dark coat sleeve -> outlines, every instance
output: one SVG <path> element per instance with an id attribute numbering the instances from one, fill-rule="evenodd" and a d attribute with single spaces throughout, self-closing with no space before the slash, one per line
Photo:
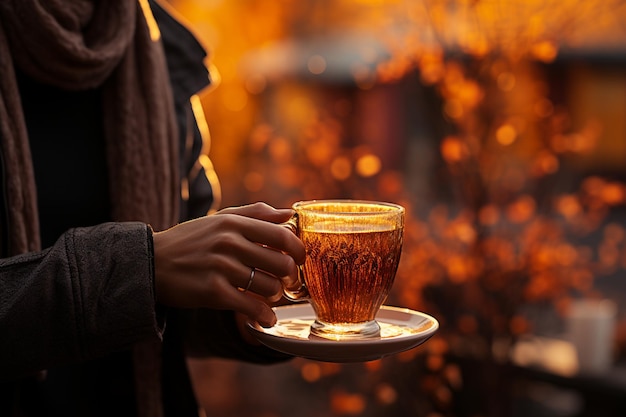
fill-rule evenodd
<path id="1" fill-rule="evenodd" d="M 8 379 L 38 371 L 54 365 L 91 359 L 110 352 L 127 348 L 137 341 L 160 337 L 161 332 L 156 323 L 153 278 L 152 240 L 150 228 L 143 223 L 107 223 L 93 227 L 72 229 L 62 235 L 55 245 L 43 251 L 0 260 L 0 379 Z"/>
<path id="2" fill-rule="evenodd" d="M 243 360 L 250 363 L 267 364 L 291 359 L 293 357 L 271 349 L 260 344 L 253 345 L 243 339 L 235 322 L 234 311 L 221 311 L 206 309 L 198 309 L 183 312 L 186 326 L 184 330 L 187 355 L 191 357 L 202 357 L 215 356 L 223 358 Z"/>

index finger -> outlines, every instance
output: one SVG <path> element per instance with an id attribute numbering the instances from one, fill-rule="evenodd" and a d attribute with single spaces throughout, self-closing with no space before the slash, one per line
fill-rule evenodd
<path id="1" fill-rule="evenodd" d="M 244 218 L 244 227 L 241 232 L 246 239 L 264 246 L 280 251 L 289 255 L 293 258 L 297 265 L 303 264 L 305 259 L 305 249 L 301 240 L 287 227 L 281 224 L 276 224 L 260 220 L 248 218 Z"/>

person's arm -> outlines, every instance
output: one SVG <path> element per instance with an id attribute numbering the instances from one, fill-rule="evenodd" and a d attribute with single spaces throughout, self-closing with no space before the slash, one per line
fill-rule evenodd
<path id="1" fill-rule="evenodd" d="M 90 359 L 114 351 L 125 349 L 138 341 L 162 336 L 156 320 L 153 274 L 152 230 L 144 223 L 107 223 L 94 227 L 73 229 L 63 234 L 54 246 L 43 251 L 0 260 L 0 379 L 8 379 L 41 370 L 51 366 Z"/>
<path id="2" fill-rule="evenodd" d="M 215 357 L 239 360 L 252 363 L 263 364 L 269 364 L 294 358 L 293 356 L 282 353 L 269 348 L 258 342 L 252 344 L 245 329 L 237 321 L 236 314 L 232 311 L 224 311 L 208 309 L 195 309 L 193 310 L 182 310 L 178 313 L 185 317 L 183 330 L 185 344 L 184 345 L 186 355 L 191 358 L 200 358 Z"/>

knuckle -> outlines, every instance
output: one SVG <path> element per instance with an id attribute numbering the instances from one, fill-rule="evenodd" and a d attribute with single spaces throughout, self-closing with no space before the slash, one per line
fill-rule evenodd
<path id="1" fill-rule="evenodd" d="M 217 222 L 219 222 L 220 227 L 227 229 L 233 228 L 236 223 L 238 214 L 226 213 L 219 216 L 216 216 Z"/>
<path id="2" fill-rule="evenodd" d="M 264 202 L 259 201 L 251 204 L 250 207 L 254 212 L 257 215 L 261 215 L 264 213 L 268 213 L 266 212 L 275 210 L 271 206 Z"/>
<path id="3" fill-rule="evenodd" d="M 259 209 L 263 209 L 271 207 L 266 203 L 262 201 L 258 201 L 254 203 L 253 202 L 252 207 Z"/>
<path id="4" fill-rule="evenodd" d="M 227 232 L 222 232 L 219 237 L 219 243 L 218 247 L 227 252 L 231 252 L 239 248 L 240 244 L 240 240 L 236 234 Z"/>

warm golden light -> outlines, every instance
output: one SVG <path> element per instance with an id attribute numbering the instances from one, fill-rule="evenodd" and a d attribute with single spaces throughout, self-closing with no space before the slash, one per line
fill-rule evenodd
<path id="1" fill-rule="evenodd" d="M 393 415 L 407 394 L 437 409 L 430 416 L 449 414 L 457 392 L 472 388 L 473 376 L 449 359 L 461 354 L 483 361 L 505 361 L 508 344 L 536 329 L 524 312 L 535 305 L 550 306 L 561 313 L 573 296 L 596 297 L 598 279 L 626 268 L 626 228 L 610 218 L 611 210 L 626 205 L 626 185 L 594 173 L 594 168 L 608 169 L 604 161 L 623 155 L 626 130 L 622 115 L 625 102 L 623 74 L 594 73 L 597 63 L 571 73 L 573 55 L 582 68 L 587 54 L 622 54 L 626 39 L 626 2 L 615 0 L 340 0 L 328 2 L 207 1 L 176 0 L 181 10 L 193 23 L 223 76 L 220 87 L 203 98 L 214 137 L 220 137 L 211 152 L 232 204 L 263 200 L 284 208 L 298 200 L 338 197 L 395 201 L 407 207 L 404 249 L 390 303 L 433 312 L 442 319 L 442 331 L 421 348 L 355 367 L 295 359 L 284 372 L 290 389 L 312 388 L 322 415 Z M 274 409 L 259 411 L 276 417 L 284 415 Z M 404 375 L 405 369 L 416 369 L 418 374 Z"/>
<path id="2" fill-rule="evenodd" d="M 517 131 L 513 126 L 509 124 L 505 124 L 497 129 L 496 134 L 497 141 L 504 146 L 510 145 L 516 140 L 517 136 Z"/>
<path id="3" fill-rule="evenodd" d="M 140 5 L 146 21 L 149 31 L 151 40 L 154 42 L 158 41 L 161 37 L 160 30 L 153 15 L 147 0 L 139 0 Z"/>
<path id="4" fill-rule="evenodd" d="M 550 62 L 554 60 L 558 53 L 558 46 L 553 43 L 549 41 L 542 41 L 538 43 L 531 46 L 531 55 L 540 61 L 546 62 Z"/>
<path id="5" fill-rule="evenodd" d="M 468 151 L 465 144 L 458 138 L 454 137 L 448 137 L 444 138 L 441 144 L 441 153 L 445 160 L 451 163 L 458 162 L 462 160 L 468 156 Z"/>
<path id="6" fill-rule="evenodd" d="M 362 394 L 354 394 L 343 392 L 335 392 L 331 398 L 331 410 L 335 413 L 341 415 L 357 415 L 363 412 L 366 406 L 366 400 Z"/>
<path id="7" fill-rule="evenodd" d="M 350 160 L 346 157 L 337 157 L 331 162 L 330 169 L 333 176 L 335 178 L 338 180 L 345 180 L 351 175 L 352 169 Z"/>
<path id="8" fill-rule="evenodd" d="M 371 154 L 367 154 L 358 158 L 356 165 L 356 170 L 361 176 L 366 177 L 370 177 L 375 175 L 379 173 L 381 168 L 381 162 L 378 156 Z"/>
<path id="9" fill-rule="evenodd" d="M 516 82 L 515 76 L 513 73 L 509 72 L 504 72 L 497 76 L 497 82 L 500 89 L 506 92 L 511 91 L 514 89 Z"/>
<path id="10" fill-rule="evenodd" d="M 318 364 L 314 363 L 307 363 L 302 366 L 301 370 L 302 378 L 308 382 L 314 382 L 320 379 L 322 375 L 321 370 Z"/>
<path id="11" fill-rule="evenodd" d="M 391 385 L 387 383 L 380 383 L 376 388 L 376 400 L 380 403 L 387 405 L 392 404 L 397 401 L 398 393 L 396 389 Z"/>
<path id="12" fill-rule="evenodd" d="M 515 223 L 521 223 L 527 221 L 531 219 L 535 212 L 536 204 L 533 198 L 528 195 L 524 195 L 526 196 L 522 196 L 508 206 L 507 211 L 507 216 L 509 220 Z"/>
<path id="13" fill-rule="evenodd" d="M 576 197 L 572 195 L 564 196 L 557 199 L 556 207 L 558 212 L 571 221 L 573 219 L 582 213 L 582 208 L 579 201 Z"/>
<path id="14" fill-rule="evenodd" d="M 552 152 L 546 151 L 542 151 L 536 156 L 532 170 L 532 175 L 539 177 L 547 175 L 552 174 L 558 171 L 560 164 L 558 159 Z"/>

